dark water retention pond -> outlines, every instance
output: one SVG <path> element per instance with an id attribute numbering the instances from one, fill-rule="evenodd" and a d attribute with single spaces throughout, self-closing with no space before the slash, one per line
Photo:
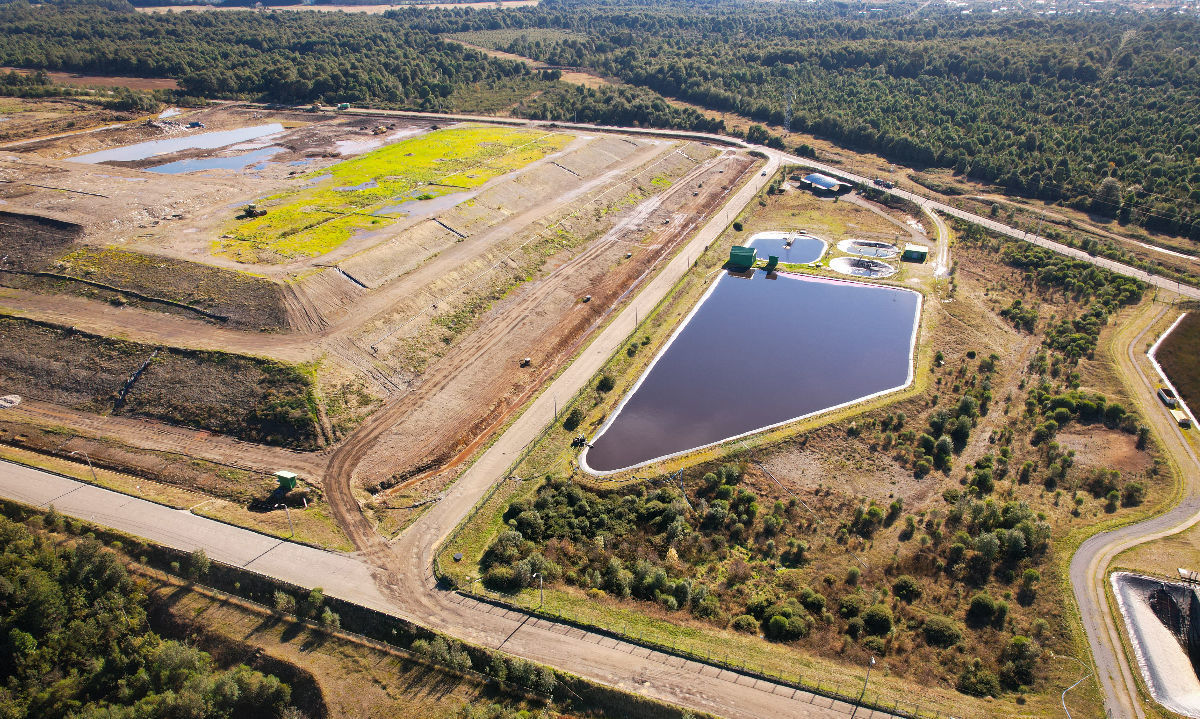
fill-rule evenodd
<path id="1" fill-rule="evenodd" d="M 616 472 L 741 436 L 906 386 L 912 379 L 913 354 L 921 297 L 914 291 L 853 282 L 779 273 L 776 277 L 757 270 L 750 279 L 728 274 L 721 276 L 645 372 L 581 457 L 582 468 L 593 473 Z"/>

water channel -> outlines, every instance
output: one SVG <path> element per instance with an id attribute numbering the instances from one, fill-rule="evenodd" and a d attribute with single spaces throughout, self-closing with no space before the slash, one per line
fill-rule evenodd
<path id="1" fill-rule="evenodd" d="M 603 426 L 581 458 L 584 470 L 597 474 L 627 469 L 755 432 L 906 386 L 912 379 L 913 353 L 922 296 L 913 290 L 784 273 L 768 275 L 759 269 L 749 278 L 726 273 L 719 278 Z"/>

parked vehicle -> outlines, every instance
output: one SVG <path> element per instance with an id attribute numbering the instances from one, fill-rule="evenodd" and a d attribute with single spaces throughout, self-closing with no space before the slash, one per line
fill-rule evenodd
<path id="1" fill-rule="evenodd" d="M 1163 387 L 1158 390 L 1157 395 L 1162 403 L 1169 408 L 1175 408 L 1179 406 L 1178 398 L 1170 387 Z"/>

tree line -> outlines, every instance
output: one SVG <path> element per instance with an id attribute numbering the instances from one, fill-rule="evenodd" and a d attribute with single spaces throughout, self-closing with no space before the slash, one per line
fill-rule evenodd
<path id="1" fill-rule="evenodd" d="M 1059 17 L 1007 14 L 988 17 L 929 10 L 911 17 L 885 11 L 863 18 L 850 6 L 832 2 L 807 5 L 722 2 L 601 2 L 597 0 L 549 0 L 535 7 L 499 12 L 448 11 L 419 17 L 411 11 L 396 11 L 432 32 L 489 32 L 508 39 L 497 48 L 556 65 L 579 66 L 698 105 L 813 134 L 909 164 L 950 168 L 973 179 L 999 184 L 1016 194 L 1057 201 L 1160 231 L 1200 238 L 1196 222 L 1200 196 L 1200 71 L 1200 24 L 1190 18 L 1144 14 L 1087 14 Z"/>

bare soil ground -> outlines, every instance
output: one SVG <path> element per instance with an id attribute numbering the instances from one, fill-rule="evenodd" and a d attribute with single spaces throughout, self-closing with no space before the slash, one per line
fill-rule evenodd
<path id="1" fill-rule="evenodd" d="M 173 90 L 179 87 L 176 80 L 169 78 L 147 78 L 89 75 L 56 71 L 43 71 L 54 84 L 78 87 L 124 87 L 136 90 Z M 0 67 L 0 72 L 7 72 L 14 71 L 29 75 L 36 74 L 37 70 L 7 67 Z"/>
<path id="2" fill-rule="evenodd" d="M 132 113 L 114 111 L 100 107 L 95 104 L 76 99 L 61 99 L 51 98 L 35 100 L 30 99 L 0 98 L 0 117 L 4 118 L 0 125 L 0 147 L 27 139 L 88 129 L 136 119 Z"/>
<path id="3" fill-rule="evenodd" d="M 0 316 L 0 381 L 7 392 L 100 415 L 128 415 L 219 432 L 252 441 L 311 449 L 323 441 L 309 405 L 310 380 L 292 367 L 238 355 L 154 347 L 86 334 L 65 327 Z"/>

